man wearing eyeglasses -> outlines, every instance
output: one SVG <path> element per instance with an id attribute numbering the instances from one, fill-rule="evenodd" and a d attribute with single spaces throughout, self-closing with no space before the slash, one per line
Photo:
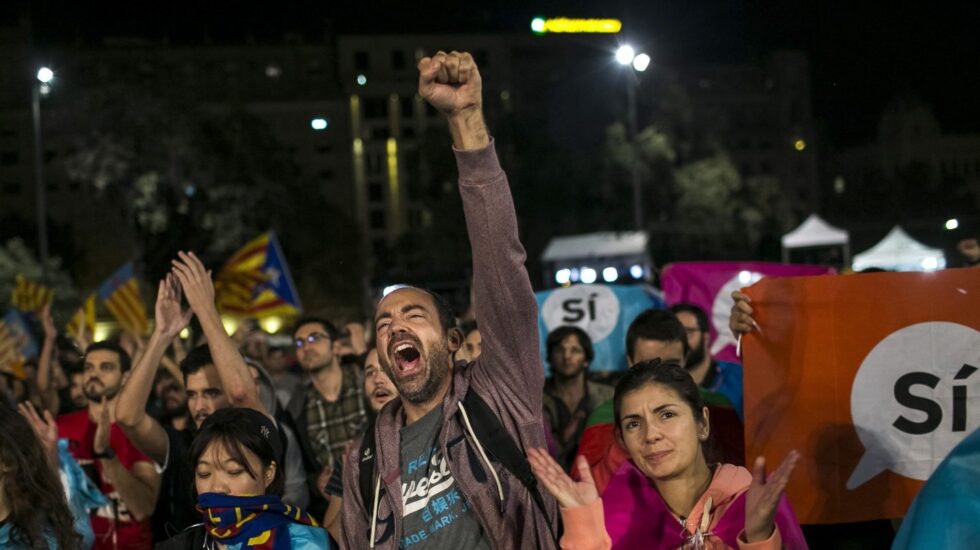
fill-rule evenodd
<path id="1" fill-rule="evenodd" d="M 316 480 L 314 486 L 323 487 L 336 459 L 342 456 L 346 444 L 351 440 L 361 436 L 367 423 L 367 408 L 361 369 L 355 365 L 341 365 L 337 330 L 331 322 L 320 318 L 309 317 L 299 320 L 293 332 L 297 359 L 305 376 L 304 386 L 293 396 L 286 408 L 295 423 L 307 470 L 317 478 L 323 478 L 323 484 Z M 324 512 L 315 506 L 311 513 Z"/>

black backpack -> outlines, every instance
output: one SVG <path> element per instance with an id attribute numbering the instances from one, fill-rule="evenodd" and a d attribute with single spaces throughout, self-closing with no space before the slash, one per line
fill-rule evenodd
<path id="1" fill-rule="evenodd" d="M 543 498 L 527 458 L 504 428 L 496 415 L 479 395 L 470 388 L 464 396 L 463 403 L 468 415 L 473 432 L 482 444 L 486 452 L 494 457 L 513 475 L 520 480 L 531 496 L 537 507 L 547 520 L 548 514 Z M 374 467 L 376 452 L 374 425 L 372 420 L 365 433 L 359 452 L 359 488 L 365 507 L 370 508 L 373 501 Z M 553 527 L 552 521 L 547 522 L 557 545 L 561 532 L 560 513 L 558 516 L 558 532 Z"/>

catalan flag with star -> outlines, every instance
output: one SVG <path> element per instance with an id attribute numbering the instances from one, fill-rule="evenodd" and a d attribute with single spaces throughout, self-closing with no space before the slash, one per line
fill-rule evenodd
<path id="1" fill-rule="evenodd" d="M 67 331 L 70 336 L 77 339 L 83 327 L 90 336 L 94 333 L 95 326 L 96 294 L 94 293 L 89 295 L 78 310 L 74 314 L 66 326 Z"/>
<path id="2" fill-rule="evenodd" d="M 269 231 L 252 240 L 229 259 L 218 274 L 215 280 L 216 300 L 219 311 L 226 314 L 261 318 L 276 315 L 295 315 L 301 311 L 302 307 L 285 258 L 275 232 Z"/>
<path id="3" fill-rule="evenodd" d="M 124 330 L 141 335 L 145 334 L 149 327 L 145 307 L 140 292 L 138 282 L 135 276 L 133 263 L 129 262 L 123 266 L 101 285 L 98 292 L 99 297 L 104 303 L 109 311 Z"/>
<path id="4" fill-rule="evenodd" d="M 22 312 L 28 313 L 40 311 L 45 306 L 51 303 L 53 299 L 54 293 L 53 289 L 44 285 L 39 282 L 29 280 L 22 275 L 17 275 L 15 279 L 16 283 L 11 295 L 11 301 L 12 305 Z"/>

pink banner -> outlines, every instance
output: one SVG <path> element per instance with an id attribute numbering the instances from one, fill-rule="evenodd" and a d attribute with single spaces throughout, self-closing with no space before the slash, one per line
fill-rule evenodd
<path id="1" fill-rule="evenodd" d="M 667 304 L 688 303 L 696 305 L 707 311 L 710 326 L 711 355 L 719 360 L 739 362 L 735 352 L 737 344 L 727 326 L 733 302 L 730 295 L 734 291 L 749 286 L 764 277 L 784 277 L 832 274 L 836 272 L 833 268 L 825 266 L 801 265 L 759 262 L 680 262 L 667 265 L 661 273 L 661 284 Z"/>

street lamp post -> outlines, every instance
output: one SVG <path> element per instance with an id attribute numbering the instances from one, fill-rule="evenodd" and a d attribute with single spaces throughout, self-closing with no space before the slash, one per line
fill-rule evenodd
<path id="1" fill-rule="evenodd" d="M 32 108 L 34 139 L 34 153 L 36 196 L 36 219 L 38 235 L 38 244 L 41 267 L 41 278 L 45 281 L 48 261 L 48 241 L 46 217 L 46 190 L 43 179 L 43 166 L 44 158 L 42 141 L 41 126 L 40 99 L 42 86 L 46 87 L 53 78 L 53 72 L 48 67 L 42 67 L 38 72 L 32 86 Z"/>
<path id="2" fill-rule="evenodd" d="M 640 153 L 637 141 L 638 128 L 637 117 L 637 97 L 638 79 L 636 73 L 645 71 L 649 66 L 651 59 L 646 53 L 637 54 L 631 46 L 623 45 L 617 51 L 615 57 L 617 62 L 624 66 L 631 66 L 633 70 L 627 76 L 627 127 L 630 144 L 632 148 L 632 160 L 630 164 L 630 174 L 633 198 L 633 214 L 635 230 L 640 231 L 644 230 L 641 183 L 640 179 L 639 162 Z"/>

